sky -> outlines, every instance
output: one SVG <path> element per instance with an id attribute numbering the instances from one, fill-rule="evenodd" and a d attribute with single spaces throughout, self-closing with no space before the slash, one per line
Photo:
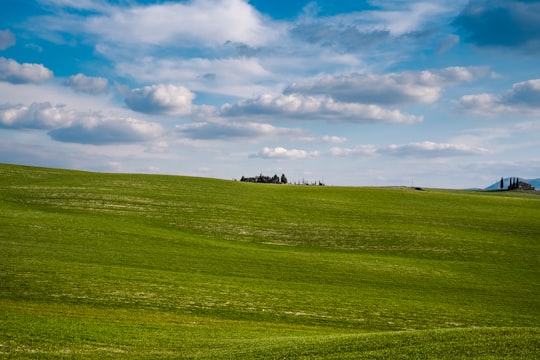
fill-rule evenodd
<path id="1" fill-rule="evenodd" d="M 198 0 L 176 1 L 138 0 L 0 0 L 0 163 L 6 163 L 108 172 L 184 175 L 228 179 L 262 175 L 285 174 L 289 182 L 318 181 L 337 186 L 415 186 L 458 189 L 488 186 L 503 177 L 540 178 L 540 0 L 505 1 L 501 0 L 317 0 Z"/>

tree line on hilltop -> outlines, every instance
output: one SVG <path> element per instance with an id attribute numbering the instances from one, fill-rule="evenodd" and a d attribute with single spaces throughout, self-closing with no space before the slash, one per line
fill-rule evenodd
<path id="1" fill-rule="evenodd" d="M 261 183 L 283 184 L 287 184 L 288 182 L 287 178 L 286 178 L 285 174 L 282 174 L 280 178 L 276 173 L 273 177 L 267 176 L 260 174 L 259 176 L 251 177 L 246 177 L 242 176 L 240 180 L 240 181 L 244 182 Z"/>
<path id="2" fill-rule="evenodd" d="M 266 176 L 262 174 L 258 176 L 252 177 L 248 177 L 242 176 L 240 180 L 242 182 L 260 183 L 277 184 L 290 184 L 290 183 L 285 175 L 286 174 L 282 174 L 280 178 L 276 173 L 274 176 Z M 298 185 L 302 185 L 323 186 L 325 185 L 322 181 L 314 182 L 309 182 L 303 179 L 303 180 L 293 184 Z"/>

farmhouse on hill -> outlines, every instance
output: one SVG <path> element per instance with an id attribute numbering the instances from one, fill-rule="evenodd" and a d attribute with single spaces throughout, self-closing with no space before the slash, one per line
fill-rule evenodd
<path id="1" fill-rule="evenodd" d="M 517 185 L 517 189 L 524 190 L 535 190 L 535 186 L 534 188 L 531 184 L 525 182 L 519 181 Z"/>
<path id="2" fill-rule="evenodd" d="M 519 178 L 515 178 L 513 177 L 509 179 L 508 191 L 509 190 L 523 190 L 534 191 L 535 187 L 528 183 L 520 180 Z M 502 177 L 500 183 L 500 188 L 503 189 L 504 187 L 504 181 Z"/>

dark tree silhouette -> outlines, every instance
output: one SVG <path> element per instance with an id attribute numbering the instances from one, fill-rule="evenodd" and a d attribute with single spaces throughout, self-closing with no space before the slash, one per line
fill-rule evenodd
<path id="1" fill-rule="evenodd" d="M 276 174 L 273 176 L 266 176 L 261 173 L 259 176 L 252 177 L 248 177 L 242 176 L 240 180 L 240 181 L 244 182 L 259 183 L 283 184 L 287 184 L 287 179 L 283 173 L 281 177 L 281 178 Z"/>

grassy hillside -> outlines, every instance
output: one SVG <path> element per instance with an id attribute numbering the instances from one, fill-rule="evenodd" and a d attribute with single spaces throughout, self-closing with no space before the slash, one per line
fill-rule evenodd
<path id="1" fill-rule="evenodd" d="M 530 194 L 379 188 L 313 187 L 255 184 L 187 177 L 105 174 L 0 165 L 0 358 L 160 358 L 227 359 L 250 358 L 449 358 L 534 358 L 540 350 L 540 196 Z"/>

